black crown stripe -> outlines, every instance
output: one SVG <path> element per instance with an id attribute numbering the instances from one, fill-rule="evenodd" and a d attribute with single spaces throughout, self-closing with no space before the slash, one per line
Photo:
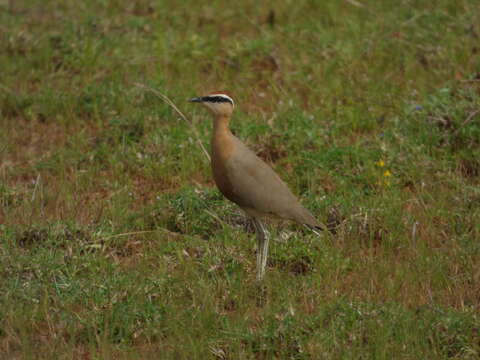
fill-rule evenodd
<path id="1" fill-rule="evenodd" d="M 231 99 L 221 96 L 204 96 L 203 98 L 202 96 L 202 101 L 207 102 L 218 103 L 227 102 L 232 104 L 233 106 L 233 102 Z"/>

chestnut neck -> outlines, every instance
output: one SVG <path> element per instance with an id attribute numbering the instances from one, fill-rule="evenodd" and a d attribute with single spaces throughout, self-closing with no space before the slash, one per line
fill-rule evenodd
<path id="1" fill-rule="evenodd" d="M 230 133 L 229 125 L 230 121 L 230 117 L 229 116 L 221 115 L 216 115 L 214 119 L 214 134 L 223 133 Z"/>

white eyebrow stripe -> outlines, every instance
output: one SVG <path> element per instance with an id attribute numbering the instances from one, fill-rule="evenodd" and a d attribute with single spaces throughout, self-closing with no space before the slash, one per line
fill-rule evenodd
<path id="1" fill-rule="evenodd" d="M 234 103 L 233 99 L 228 96 L 224 94 L 218 93 L 220 94 L 210 94 L 207 96 L 212 97 L 222 97 L 229 100 L 234 104 Z"/>

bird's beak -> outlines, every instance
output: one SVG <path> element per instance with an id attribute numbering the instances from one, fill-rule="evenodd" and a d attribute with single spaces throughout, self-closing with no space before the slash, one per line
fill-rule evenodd
<path id="1" fill-rule="evenodd" d="M 204 101 L 203 100 L 202 97 L 195 97 L 197 98 L 193 98 L 188 101 L 191 102 L 196 102 L 200 103 Z"/>

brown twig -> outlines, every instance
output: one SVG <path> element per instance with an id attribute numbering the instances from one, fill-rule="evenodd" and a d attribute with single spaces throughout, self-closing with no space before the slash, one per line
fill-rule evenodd
<path id="1" fill-rule="evenodd" d="M 144 234 L 153 233 L 161 231 L 166 233 L 174 237 L 178 237 L 182 236 L 182 234 L 174 232 L 171 231 L 163 228 L 159 228 L 155 230 L 138 231 L 123 233 L 102 237 L 99 239 L 104 240 L 114 238 L 127 236 Z"/>
<path id="2" fill-rule="evenodd" d="M 470 113 L 466 119 L 463 122 L 455 131 L 454 133 L 456 134 L 457 133 L 467 124 L 479 114 L 480 114 L 480 109 L 478 110 L 476 110 Z"/>
<path id="3" fill-rule="evenodd" d="M 162 100 L 172 107 L 175 111 L 182 119 L 188 123 L 194 133 L 197 142 L 204 154 L 207 158 L 210 163 L 210 156 L 208 152 L 204 146 L 201 140 L 197 130 L 193 124 L 178 108 L 167 96 L 152 88 L 144 84 L 138 83 L 134 83 L 134 85 L 150 92 L 161 98 Z"/>
<path id="4" fill-rule="evenodd" d="M 361 8 L 365 8 L 365 5 L 357 1 L 353 0 L 344 0 L 348 3 L 354 6 Z"/>

